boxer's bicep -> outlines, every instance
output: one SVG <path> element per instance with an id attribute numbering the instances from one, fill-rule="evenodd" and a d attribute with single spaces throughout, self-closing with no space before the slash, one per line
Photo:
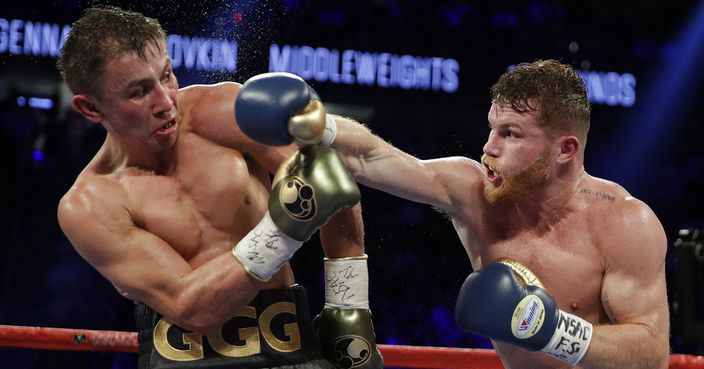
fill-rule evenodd
<path id="1" fill-rule="evenodd" d="M 236 313 L 255 296 L 262 284 L 250 277 L 230 252 L 223 252 L 196 268 L 192 267 L 168 242 L 140 227 L 135 223 L 126 207 L 118 201 L 108 200 L 99 202 L 71 204 L 72 200 L 67 200 L 59 209 L 62 227 L 78 252 L 99 272 L 110 281 L 123 296 L 146 304 L 179 326 L 198 332 L 210 332 Z M 103 191 L 101 198 L 120 199 L 115 192 Z"/>
<path id="2" fill-rule="evenodd" d="M 112 196 L 108 193 L 103 194 L 99 200 L 86 191 L 80 194 L 73 194 L 62 199 L 59 209 L 59 221 L 62 228 L 78 253 L 101 274 L 105 277 L 117 288 L 120 293 L 130 298 L 148 303 L 154 307 L 166 305 L 178 295 L 180 277 L 192 271 L 187 262 L 164 241 L 158 237 L 136 226 L 128 212 L 119 200 L 119 196 Z"/>
<path id="3" fill-rule="evenodd" d="M 649 208 L 639 201 L 625 206 L 631 209 L 625 210 L 619 224 L 614 227 L 613 239 L 604 250 L 606 261 L 606 268 L 602 285 L 601 299 L 602 305 L 613 324 L 631 323 L 641 325 L 650 333 L 667 332 L 669 321 L 665 280 L 665 257 L 667 246 L 666 236 L 658 220 Z"/>
<path id="4" fill-rule="evenodd" d="M 468 206 L 467 201 L 472 198 L 466 195 L 473 190 L 475 185 L 480 178 L 480 172 L 470 159 L 459 157 L 450 157 L 428 160 L 421 160 L 414 157 L 397 149 L 393 149 L 378 155 L 367 161 L 367 167 L 363 176 L 354 176 L 361 183 L 402 198 L 436 207 L 451 214 L 457 214 L 461 208 Z"/>

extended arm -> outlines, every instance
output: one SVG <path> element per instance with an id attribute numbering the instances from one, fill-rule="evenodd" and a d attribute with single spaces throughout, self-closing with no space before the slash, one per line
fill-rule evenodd
<path id="1" fill-rule="evenodd" d="M 428 160 L 421 160 L 395 147 L 371 132 L 367 127 L 351 119 L 335 116 L 337 127 L 337 134 L 332 146 L 340 155 L 355 179 L 360 183 L 408 200 L 432 205 L 454 214 L 458 192 L 463 193 L 472 185 L 481 179 L 481 172 L 478 162 L 462 157 L 451 157 Z"/>
<path id="2" fill-rule="evenodd" d="M 355 179 L 360 183 L 410 200 L 435 206 L 452 214 L 460 205 L 456 204 L 457 198 L 466 193 L 467 189 L 480 181 L 482 176 L 480 166 L 477 162 L 467 158 L 454 157 L 431 160 L 421 160 L 399 150 L 373 134 L 364 126 L 350 119 L 325 114 L 317 94 L 299 77 L 285 73 L 266 73 L 254 77 L 246 82 L 236 102 L 236 113 L 241 130 L 255 140 L 270 145 L 285 145 L 295 141 L 301 144 L 319 143 L 335 149 L 340 155 Z"/>

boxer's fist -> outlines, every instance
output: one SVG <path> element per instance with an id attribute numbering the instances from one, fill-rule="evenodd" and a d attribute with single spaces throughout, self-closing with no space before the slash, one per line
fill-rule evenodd
<path id="1" fill-rule="evenodd" d="M 319 332 L 323 357 L 334 363 L 337 369 L 348 369 L 352 368 L 365 369 L 383 369 L 383 358 L 376 344 L 376 338 L 371 318 L 371 311 L 367 309 L 347 309 L 325 308 L 317 317 L 315 322 Z"/>
<path id="2" fill-rule="evenodd" d="M 274 146 L 287 145 L 294 141 L 300 146 L 320 143 L 323 139 L 327 121 L 324 107 L 317 94 L 303 79 L 293 74 L 280 72 L 259 74 L 247 80 L 241 88 L 235 102 L 235 109 L 236 119 L 241 130 L 252 139 L 265 144 Z"/>
<path id="3" fill-rule="evenodd" d="M 359 201 L 360 197 L 359 188 L 334 150 L 323 146 L 312 145 L 301 148 L 285 162 L 281 166 L 274 177 L 273 188 L 269 203 L 269 210 L 274 223 L 291 238 L 302 241 L 307 241 L 317 229 L 326 223 L 329 218 L 341 209 L 351 207 Z"/>
<path id="4" fill-rule="evenodd" d="M 490 264 L 478 271 L 470 274 L 462 286 L 456 303 L 455 318 L 458 326 L 464 330 L 473 332 L 534 351 L 539 350 L 575 366 L 585 354 L 591 340 L 592 326 L 589 322 L 558 309 L 552 297 L 547 293 L 538 279 L 528 268 L 515 261 L 504 259 L 496 263 Z"/>
<path id="5" fill-rule="evenodd" d="M 248 234 L 233 247 L 233 254 L 247 272 L 256 279 L 264 281 L 269 280 L 306 240 L 333 215 L 341 209 L 351 207 L 360 200 L 360 190 L 333 149 L 316 145 L 304 147 L 297 151 L 281 165 L 273 181 L 273 189 L 269 201 L 269 208 L 259 224 L 252 229 Z"/>

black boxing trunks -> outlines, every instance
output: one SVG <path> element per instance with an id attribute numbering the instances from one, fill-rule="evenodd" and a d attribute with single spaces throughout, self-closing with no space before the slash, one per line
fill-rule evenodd
<path id="1" fill-rule="evenodd" d="M 209 369 L 293 367 L 298 368 L 334 368 L 331 363 L 323 359 L 320 352 L 318 335 L 313 328 L 305 290 L 302 286 L 296 285 L 285 289 L 261 290 L 252 302 L 245 306 L 240 314 L 223 324 L 219 332 L 203 336 L 177 326 L 144 304 L 138 304 L 135 313 L 139 344 L 139 369 Z"/>

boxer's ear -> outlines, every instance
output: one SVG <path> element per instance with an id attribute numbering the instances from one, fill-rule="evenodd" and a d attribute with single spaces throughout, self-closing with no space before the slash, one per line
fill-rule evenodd
<path id="1" fill-rule="evenodd" d="M 574 136 L 563 136 L 558 140 L 560 147 L 560 154 L 558 158 L 558 162 L 561 163 L 567 162 L 573 158 L 576 157 L 579 151 L 580 144 L 579 139 Z"/>
<path id="2" fill-rule="evenodd" d="M 78 94 L 73 96 L 72 101 L 72 106 L 74 110 L 84 116 L 85 118 L 94 123 L 100 123 L 103 119 L 103 115 L 98 108 L 91 97 L 82 94 Z"/>

